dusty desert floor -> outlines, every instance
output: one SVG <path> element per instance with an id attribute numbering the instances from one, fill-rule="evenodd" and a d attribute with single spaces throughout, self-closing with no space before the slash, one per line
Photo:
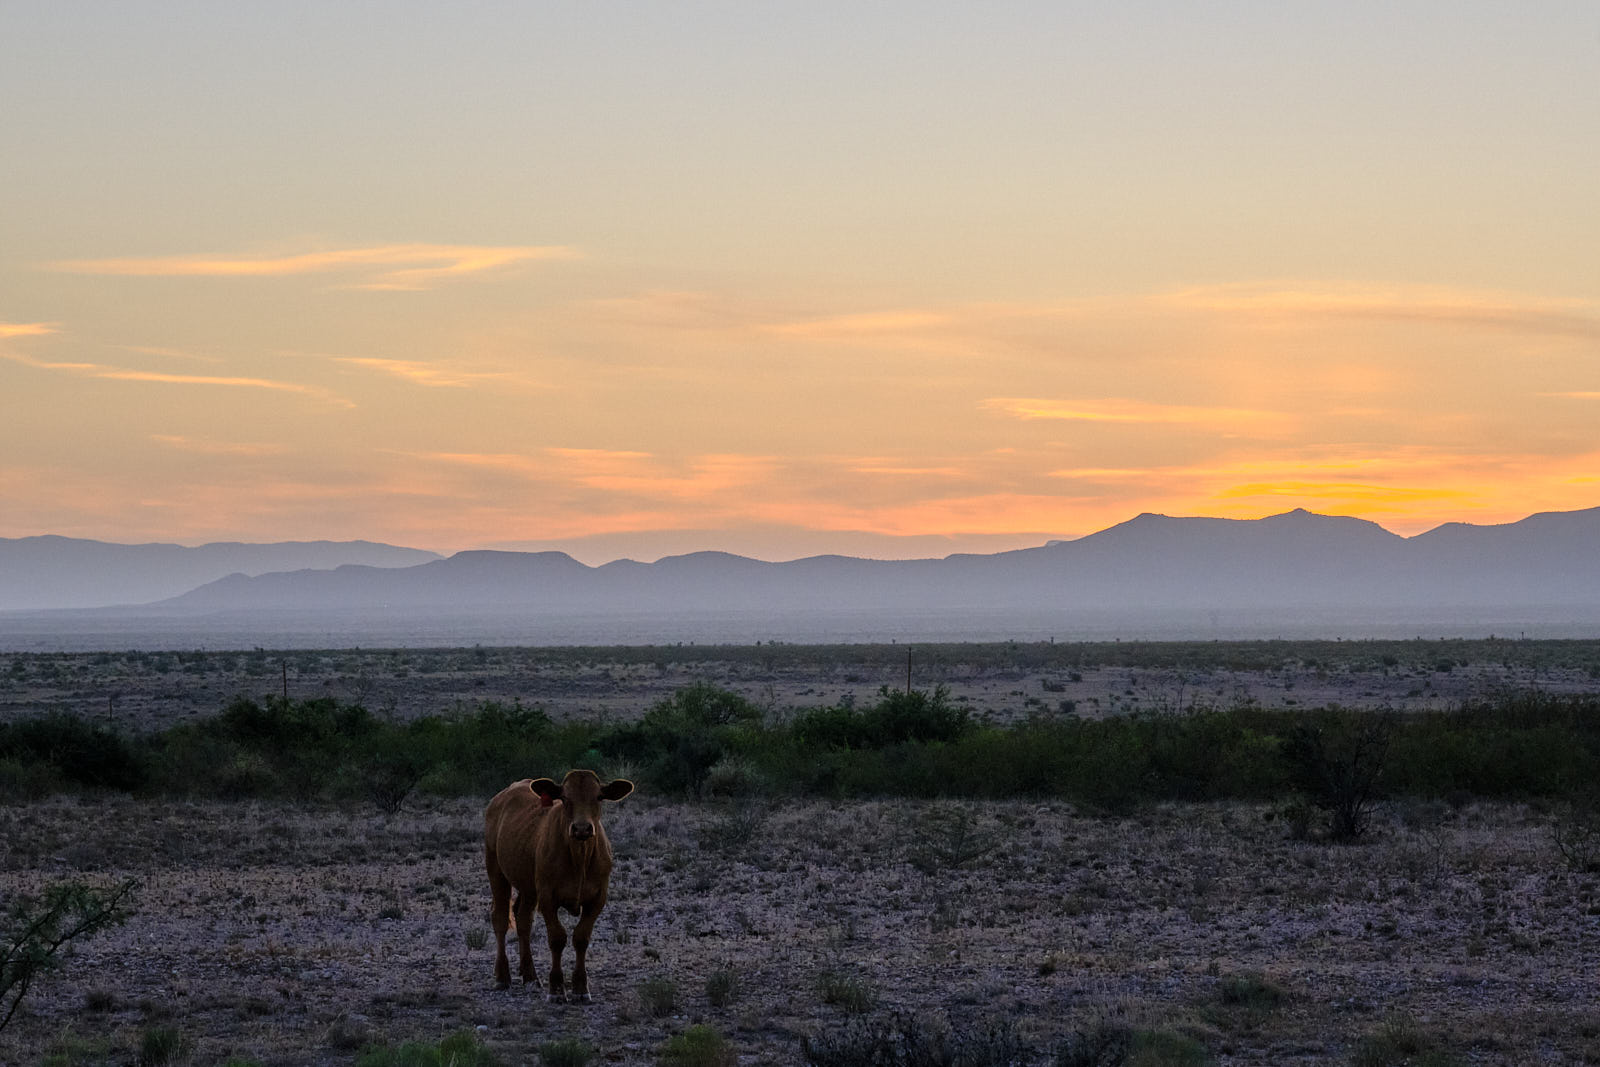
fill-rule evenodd
<path id="1" fill-rule="evenodd" d="M 139 732 L 218 713 L 235 696 L 331 697 L 401 719 L 441 714 L 490 700 L 542 707 L 557 719 L 578 716 L 631 718 L 683 686 L 704 680 L 734 690 L 771 712 L 873 699 L 880 687 L 906 685 L 908 657 L 914 687 L 942 685 L 976 713 L 1003 721 L 1067 707 L 1080 716 L 1232 706 L 1244 700 L 1270 707 L 1342 706 L 1415 710 L 1451 708 L 1468 699 L 1532 687 L 1552 692 L 1592 692 L 1600 687 L 1600 641 L 1418 641 L 1397 642 L 1282 642 L 1070 645 L 617 647 L 593 649 L 503 648 L 206 652 L 0 653 L 0 721 L 60 710 Z"/>
<path id="2" fill-rule="evenodd" d="M 1347 1064 L 1374 1033 L 1411 1034 L 1450 1064 L 1600 1063 L 1600 876 L 1568 872 L 1548 837 L 1549 816 L 1522 806 L 1410 805 L 1387 809 L 1370 844 L 1338 846 L 1291 840 L 1270 809 L 1246 806 L 1162 806 L 1124 817 L 1092 817 L 1065 805 L 892 802 L 688 805 L 635 796 L 610 809 L 609 827 L 620 860 L 590 956 L 595 1003 L 551 1005 L 533 988 L 493 989 L 477 801 L 423 802 L 395 816 L 290 804 L 142 802 L 119 797 L 67 798 L 0 809 L 0 889 L 8 895 L 67 878 L 142 882 L 132 920 L 85 943 L 35 992 L 0 1038 L 0 1063 L 134 1063 L 143 1033 L 159 1025 L 182 1035 L 184 1063 L 214 1064 L 239 1055 L 267 1064 L 353 1064 L 363 1046 L 474 1030 L 505 1064 L 537 1064 L 540 1043 L 576 1035 L 597 1046 L 601 1063 L 651 1064 L 667 1036 L 703 1021 L 729 1037 L 743 1065 L 799 1063 L 801 1037 L 845 1033 L 854 1020 L 914 1013 L 969 1033 L 1000 1023 L 1044 1056 L 1064 1036 L 1110 1024 L 1189 1035 L 1224 1065 Z M 706 985 L 716 971 L 733 976 L 732 1000 L 713 1006 Z"/>
<path id="3" fill-rule="evenodd" d="M 81 944 L 0 1035 L 0 1064 L 132 1064 L 153 1027 L 182 1037 L 181 1064 L 216 1065 L 235 1055 L 269 1065 L 353 1064 L 366 1046 L 473 1031 L 508 1065 L 537 1063 L 542 1042 L 581 1036 L 610 1064 L 654 1063 L 667 1036 L 703 1021 L 727 1035 L 744 1065 L 799 1063 L 802 1038 L 844 1038 L 875 1021 L 913 1016 L 969 1035 L 1004 1026 L 1044 1064 L 1061 1041 L 1118 1027 L 1188 1036 L 1221 1064 L 1367 1063 L 1374 1035 L 1434 1050 L 1433 1064 L 1600 1064 L 1600 875 L 1570 872 L 1550 837 L 1557 813 L 1526 806 L 1400 802 L 1385 809 L 1370 842 L 1346 847 L 1294 839 L 1274 808 L 1243 805 L 1161 806 L 1112 817 L 1057 803 L 829 802 L 763 799 L 689 805 L 640 793 L 610 811 L 619 864 L 590 958 L 595 1004 L 550 1006 L 535 989 L 493 990 L 478 799 L 414 799 L 397 815 L 303 803 L 198 803 L 83 795 L 0 807 L 0 897 L 71 879 L 141 882 L 132 920 Z M 0 721 L 59 710 L 142 731 L 217 712 L 234 696 L 338 697 L 402 720 L 495 700 L 542 706 L 554 716 L 633 717 L 683 685 L 706 680 L 741 692 L 770 713 L 873 698 L 880 686 L 916 685 L 944 685 L 978 715 L 1003 721 L 1044 711 L 1090 716 L 1232 705 L 1439 708 L 1513 689 L 1592 693 L 1600 683 L 1600 642 L 1417 642 L 1361 644 L 1289 643 L 1207 646 L 1030 646 L 359 650 L 233 653 L 37 653 L 0 655 Z M 733 982 L 732 998 L 714 1005 L 707 982 Z"/>

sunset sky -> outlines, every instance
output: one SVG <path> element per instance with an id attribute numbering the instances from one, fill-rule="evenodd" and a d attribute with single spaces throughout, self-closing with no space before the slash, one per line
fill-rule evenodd
<path id="1" fill-rule="evenodd" d="M 1296 508 L 1370 518 L 1399 533 L 1600 505 L 1600 4 L 1573 2 L 700 3 L 51 3 L 0 6 L 0 537 L 52 533 L 117 541 L 371 539 L 426 548 L 559 547 L 589 562 L 717 548 L 776 560 L 828 551 L 883 557 L 992 551 L 1089 533 L 1143 512 L 1252 518 Z"/>

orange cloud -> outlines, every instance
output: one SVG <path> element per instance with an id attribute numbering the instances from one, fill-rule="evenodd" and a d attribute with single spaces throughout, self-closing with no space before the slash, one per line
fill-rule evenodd
<path id="1" fill-rule="evenodd" d="M 453 370 L 426 362 L 368 357 L 333 357 L 336 362 L 381 372 L 425 387 L 448 388 L 462 388 L 481 383 L 495 381 L 503 382 L 511 380 L 513 376 L 499 372 L 481 372 Z"/>
<path id="2" fill-rule="evenodd" d="M 1263 428 L 1270 426 L 1282 427 L 1291 421 L 1289 416 L 1279 413 L 1250 409 L 1160 404 L 1122 398 L 1070 402 L 1038 398 L 993 397 L 984 400 L 980 406 L 1026 420 L 1054 420 L 1110 423 L 1215 425 L 1233 429 L 1248 425 Z"/>
<path id="3" fill-rule="evenodd" d="M 286 445 L 272 443 L 220 442 L 170 434 L 152 434 L 149 439 L 165 446 L 182 451 L 208 455 L 262 456 L 286 454 L 289 450 Z"/>
<path id="4" fill-rule="evenodd" d="M 553 486 L 565 486 L 610 493 L 617 497 L 606 510 L 631 509 L 641 500 L 700 506 L 715 504 L 718 510 L 736 514 L 749 503 L 743 496 L 719 503 L 718 495 L 734 490 L 759 489 L 767 485 L 778 464 L 772 457 L 709 453 L 681 463 L 669 463 L 649 452 L 547 446 L 534 454 L 504 453 L 418 453 L 418 458 L 510 473 Z M 672 525 L 692 521 L 684 512 Z"/>
<path id="5" fill-rule="evenodd" d="M 472 453 L 450 452 L 411 453 L 388 450 L 395 454 L 433 461 L 534 476 L 545 469 L 538 461 L 529 456 L 515 453 Z"/>
<path id="6" fill-rule="evenodd" d="M 650 327 L 677 330 L 712 331 L 723 330 L 742 331 L 760 322 L 767 312 L 755 304 L 708 292 L 652 289 L 631 297 L 601 298 L 588 301 L 579 306 L 591 312 L 599 312 L 601 318 L 635 327 Z"/>
<path id="7" fill-rule="evenodd" d="M 217 364 L 224 361 L 219 357 L 189 352 L 183 350 L 166 347 L 141 345 L 120 346 L 125 350 L 145 355 L 149 355 L 165 358 L 212 364 Z"/>
<path id="8" fill-rule="evenodd" d="M 576 251 L 564 246 L 488 246 L 442 245 L 412 243 L 272 256 L 159 256 L 60 261 L 51 265 L 54 270 L 81 274 L 159 277 L 263 277 L 358 271 L 364 268 L 385 268 L 352 288 L 412 290 L 427 288 L 429 283 L 445 278 L 483 273 L 525 261 L 575 257 Z"/>
<path id="9" fill-rule="evenodd" d="M 926 466 L 879 464 L 855 464 L 846 468 L 853 473 L 899 477 L 925 477 L 958 478 L 967 476 L 968 472 L 954 466 Z"/>
<path id="10" fill-rule="evenodd" d="M 49 335 L 58 332 L 54 323 L 14 323 L 0 322 L 0 340 L 16 337 Z"/>
<path id="11" fill-rule="evenodd" d="M 1240 484 L 1221 490 L 1216 494 L 1219 499 L 1251 497 L 1292 497 L 1298 500 L 1316 500 L 1335 501 L 1346 506 L 1377 501 L 1389 503 L 1421 501 L 1469 499 L 1473 494 L 1464 490 L 1443 488 L 1422 488 L 1335 482 L 1283 481 Z"/>
<path id="12" fill-rule="evenodd" d="M 351 401 L 319 386 L 254 377 L 210 375 L 191 375 L 141 370 L 87 362 L 52 362 L 28 358 L 15 353 L 0 352 L 0 357 L 38 369 L 65 372 L 98 379 L 168 384 L 260 389 L 305 395 L 344 407 L 355 407 Z"/>
<path id="13" fill-rule="evenodd" d="M 769 457 L 734 455 L 706 455 L 689 462 L 685 473 L 679 473 L 664 465 L 656 464 L 634 470 L 591 471 L 578 474 L 577 481 L 585 487 L 610 491 L 635 494 L 648 498 L 663 498 L 681 500 L 704 500 L 726 491 L 762 483 L 776 467 L 776 462 Z"/>
<path id="14" fill-rule="evenodd" d="M 834 339 L 889 334 L 915 333 L 948 326 L 954 321 L 948 313 L 920 311 L 892 311 L 841 315 L 810 320 L 765 325 L 763 331 L 791 336 Z"/>
<path id="15" fill-rule="evenodd" d="M 550 447 L 543 450 L 549 454 L 565 459 L 595 462 L 625 461 L 640 460 L 653 458 L 653 453 L 640 451 L 614 450 L 591 448 Z"/>
<path id="16" fill-rule="evenodd" d="M 1320 316 L 1433 322 L 1585 337 L 1600 337 L 1600 304 L 1587 300 L 1545 298 L 1427 286 L 1377 286 L 1355 283 L 1284 286 L 1242 284 L 1198 287 L 1176 291 L 1159 299 L 1180 307 L 1272 317 Z"/>

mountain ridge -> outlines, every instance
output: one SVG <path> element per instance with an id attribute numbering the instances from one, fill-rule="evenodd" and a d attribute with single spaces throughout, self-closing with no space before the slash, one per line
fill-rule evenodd
<path id="1" fill-rule="evenodd" d="M 713 550 L 669 556 L 652 563 L 621 560 L 590 567 L 561 552 L 468 551 L 406 569 L 350 568 L 211 583 L 160 604 L 181 611 L 387 609 L 594 611 L 657 610 L 783 611 L 820 609 L 945 611 L 1020 608 L 1362 606 L 1592 603 L 1600 600 L 1600 507 L 1502 526 L 1468 526 L 1438 536 L 1401 537 L 1368 520 L 1317 514 L 1301 509 L 1253 520 L 1161 516 L 1147 513 L 1082 538 L 993 554 L 954 553 L 940 558 L 885 560 L 825 555 L 773 563 Z"/>
<path id="2" fill-rule="evenodd" d="M 438 553 L 369 541 L 211 542 L 193 547 L 163 541 L 129 544 L 46 534 L 17 538 L 0 538 L 0 611 L 94 608 L 148 603 L 175 596 L 234 573 L 256 575 L 294 569 L 322 569 L 353 561 L 398 568 L 440 558 Z"/>
<path id="3" fill-rule="evenodd" d="M 246 558 L 257 570 L 236 567 L 179 591 L 150 597 L 137 606 L 165 615 L 195 616 L 223 612 L 465 613 L 784 612 L 938 612 L 1031 610 L 1292 608 L 1600 604 L 1600 507 L 1568 512 L 1544 512 L 1498 526 L 1451 523 L 1405 538 L 1369 520 L 1296 509 L 1254 520 L 1144 513 L 1083 537 L 990 554 L 965 553 L 901 560 L 825 554 L 774 563 L 714 550 L 669 555 L 650 563 L 621 559 L 590 566 L 561 551 L 464 550 L 449 556 L 371 542 L 216 543 L 191 549 L 173 545 L 122 546 L 54 536 L 0 541 L 0 594 L 18 585 L 16 545 L 72 547 L 125 561 L 186 554 L 212 568 Z M 59 602 L 22 608 L 107 606 Z M 282 558 L 301 564 L 274 570 L 265 565 Z M 0 611 L 14 607 L 0 596 Z"/>

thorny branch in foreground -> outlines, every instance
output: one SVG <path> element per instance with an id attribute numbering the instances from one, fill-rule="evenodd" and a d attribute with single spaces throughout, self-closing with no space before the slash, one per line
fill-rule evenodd
<path id="1" fill-rule="evenodd" d="M 41 896 L 19 896 L 6 910 L 0 932 L 0 1031 L 8 1025 L 36 978 L 56 965 L 59 951 L 71 942 L 125 921 L 131 910 L 131 898 L 138 885 L 134 879 L 128 879 L 106 889 L 75 881 L 48 887 Z"/>

